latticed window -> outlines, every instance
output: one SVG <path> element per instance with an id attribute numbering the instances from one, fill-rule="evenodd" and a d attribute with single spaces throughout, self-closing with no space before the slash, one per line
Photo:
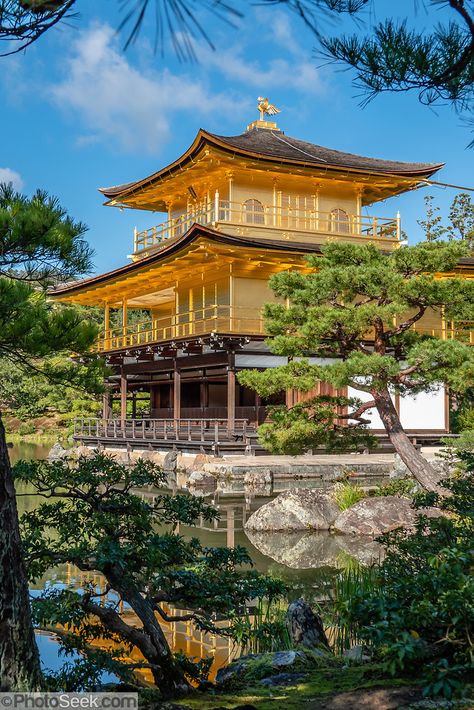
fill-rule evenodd
<path id="1" fill-rule="evenodd" d="M 264 224 L 265 222 L 264 208 L 262 204 L 259 200 L 255 199 L 248 199 L 243 203 L 242 216 L 244 222 L 252 224 Z"/>
<path id="2" fill-rule="evenodd" d="M 343 209 L 337 208 L 332 210 L 330 214 L 330 231 L 337 232 L 341 232 L 348 233 L 350 230 L 349 216 Z"/>

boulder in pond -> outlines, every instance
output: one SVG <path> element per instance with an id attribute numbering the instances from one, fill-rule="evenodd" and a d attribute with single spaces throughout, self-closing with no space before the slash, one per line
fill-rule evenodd
<path id="1" fill-rule="evenodd" d="M 163 470 L 167 473 L 176 473 L 177 469 L 178 461 L 178 456 L 179 454 L 177 450 L 171 450 L 165 455 L 163 463 Z"/>
<path id="2" fill-rule="evenodd" d="M 53 462 L 63 460 L 70 456 L 70 452 L 62 446 L 60 442 L 56 442 L 49 451 L 48 456 L 48 461 Z"/>
<path id="3" fill-rule="evenodd" d="M 287 531 L 310 530 L 327 530 L 332 526 L 340 511 L 332 498 L 316 490 L 300 488 L 283 492 L 278 497 L 261 507 L 250 516 L 246 523 L 245 528 L 254 531 Z"/>
<path id="4" fill-rule="evenodd" d="M 207 465 L 213 462 L 214 457 L 210 456 L 206 453 L 200 452 L 195 457 L 192 463 L 192 469 L 195 471 L 201 470 Z"/>
<path id="5" fill-rule="evenodd" d="M 213 476 L 201 470 L 197 470 L 192 472 L 189 476 L 188 481 L 188 485 L 192 487 L 195 486 L 216 487 L 216 478 Z"/>
<path id="6" fill-rule="evenodd" d="M 265 469 L 258 468 L 256 471 L 251 469 L 244 474 L 244 486 L 253 488 L 254 487 L 260 487 L 264 485 L 272 484 L 273 480 L 273 475 L 270 469 L 265 468 Z"/>
<path id="7" fill-rule="evenodd" d="M 334 523 L 334 529 L 340 533 L 375 537 L 400 527 L 413 528 L 417 518 L 420 513 L 429 517 L 436 517 L 443 514 L 438 509 L 429 508 L 418 511 L 412 508 L 409 499 L 396 496 L 382 496 L 365 498 L 346 510 L 340 513 Z"/>

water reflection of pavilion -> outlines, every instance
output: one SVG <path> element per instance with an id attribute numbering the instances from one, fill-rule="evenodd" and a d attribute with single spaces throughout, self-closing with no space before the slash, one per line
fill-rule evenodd
<path id="1" fill-rule="evenodd" d="M 161 619 L 159 620 L 171 649 L 176 653 L 183 652 L 187 657 L 197 660 L 213 657 L 214 661 L 209 678 L 214 679 L 218 669 L 229 663 L 238 654 L 238 648 L 230 638 L 201 631 L 194 627 L 191 620 L 169 623 Z M 30 586 L 34 596 L 48 586 L 64 586 L 77 591 L 83 590 L 87 585 L 91 585 L 102 595 L 97 602 L 104 606 L 111 603 L 117 604 L 117 609 L 128 624 L 135 625 L 140 625 L 140 621 L 128 606 L 118 599 L 113 591 L 106 592 L 105 578 L 99 573 L 84 573 L 72 564 L 65 564 L 51 570 L 47 577 Z M 178 613 L 186 614 L 191 613 L 190 609 L 177 608 L 168 604 L 162 604 L 164 611 L 168 614 Z M 127 661 L 136 663 L 144 660 L 138 649 L 134 648 L 129 655 L 124 656 Z M 92 643 L 93 646 L 108 649 L 117 645 L 113 642 L 103 638 Z M 138 672 L 145 682 L 153 683 L 152 674 L 145 669 Z M 45 630 L 52 633 L 50 637 L 52 642 L 57 644 L 53 630 Z M 225 622 L 216 621 L 216 626 L 224 626 Z M 61 660 L 57 657 L 57 667 L 61 666 Z M 50 660 L 53 655 L 47 654 Z"/>

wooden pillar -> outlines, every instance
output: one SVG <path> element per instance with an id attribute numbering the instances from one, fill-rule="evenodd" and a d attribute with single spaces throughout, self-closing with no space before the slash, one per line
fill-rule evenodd
<path id="1" fill-rule="evenodd" d="M 233 351 L 229 351 L 228 356 L 227 379 L 227 425 L 229 431 L 233 431 L 235 426 L 235 416 L 236 394 L 235 362 L 235 354 Z"/>
<path id="2" fill-rule="evenodd" d="M 256 392 L 255 393 L 255 423 L 258 427 L 259 421 L 259 410 L 261 406 L 261 399 L 260 395 Z"/>
<path id="3" fill-rule="evenodd" d="M 132 394 L 132 418 L 135 419 L 136 419 L 136 391 L 133 391 Z"/>
<path id="4" fill-rule="evenodd" d="M 180 371 L 177 366 L 176 360 L 175 358 L 174 365 L 174 375 L 173 398 L 173 417 L 176 422 L 181 418 L 181 375 Z"/>
<path id="5" fill-rule="evenodd" d="M 203 410 L 206 410 L 209 406 L 209 384 L 206 378 L 200 384 L 200 405 Z"/>
<path id="6" fill-rule="evenodd" d="M 127 340 L 128 322 L 128 316 L 127 303 L 125 299 L 124 299 L 122 303 L 122 315 L 123 337 L 123 347 L 126 347 L 128 344 Z"/>
<path id="7" fill-rule="evenodd" d="M 110 325 L 110 307 L 107 301 L 104 305 L 104 331 L 105 349 L 108 349 L 108 344 Z"/>
<path id="8" fill-rule="evenodd" d="M 104 420 L 111 418 L 111 397 L 110 393 L 107 389 L 103 394 L 102 403 L 102 415 Z"/>
<path id="9" fill-rule="evenodd" d="M 124 374 L 123 367 L 121 371 L 120 382 L 120 388 L 121 416 L 121 420 L 124 421 L 127 417 L 127 402 L 128 386 L 126 374 Z"/>

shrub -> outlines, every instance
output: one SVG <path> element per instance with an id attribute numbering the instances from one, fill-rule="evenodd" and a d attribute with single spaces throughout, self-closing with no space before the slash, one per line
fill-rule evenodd
<path id="1" fill-rule="evenodd" d="M 365 497 L 365 493 L 361 487 L 356 484 L 351 483 L 347 481 L 341 481 L 336 483 L 333 490 L 333 497 L 337 505 L 341 511 L 346 510 Z"/>
<path id="2" fill-rule="evenodd" d="M 397 496 L 412 499 L 419 488 L 415 480 L 407 477 L 392 480 L 377 487 L 373 493 L 374 496 Z"/>
<path id="3" fill-rule="evenodd" d="M 32 434 L 34 434 L 36 430 L 35 425 L 31 422 L 23 422 L 18 428 L 18 433 L 20 436 L 24 436 Z"/>
<path id="4" fill-rule="evenodd" d="M 414 531 L 397 530 L 380 537 L 388 553 L 379 568 L 380 586 L 374 590 L 355 590 L 347 609 L 346 623 L 359 625 L 358 636 L 373 645 L 382 659 L 385 667 L 391 674 L 411 672 L 422 675 L 425 682 L 425 693 L 449 696 L 462 691 L 463 683 L 472 671 L 474 660 L 474 549 L 472 543 L 474 528 L 474 454 L 464 453 L 460 455 L 465 468 L 464 473 L 442 484 L 452 494 L 443 498 L 433 493 L 418 494 L 415 498 L 415 506 L 420 508 L 430 505 L 438 505 L 448 515 L 430 519 L 421 515 Z"/>
<path id="5" fill-rule="evenodd" d="M 459 416 L 459 419 L 458 419 L 461 431 L 470 430 L 474 430 L 474 407 L 470 407 L 462 412 Z"/>

